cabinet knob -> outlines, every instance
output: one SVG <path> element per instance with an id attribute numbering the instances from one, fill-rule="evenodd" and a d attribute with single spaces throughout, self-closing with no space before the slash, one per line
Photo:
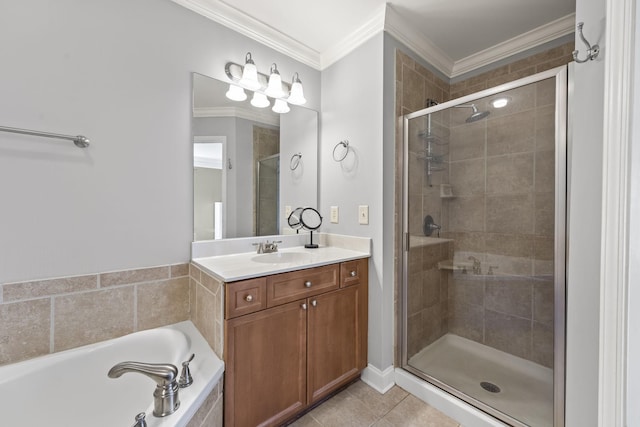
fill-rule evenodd
<path id="1" fill-rule="evenodd" d="M 355 277 L 357 275 L 356 271 L 351 271 L 350 274 L 351 277 Z"/>
<path id="2" fill-rule="evenodd" d="M 301 306 L 301 307 L 303 310 L 307 310 L 307 305 L 306 303 L 302 303 Z"/>
<path id="3" fill-rule="evenodd" d="M 310 288 L 312 285 L 311 281 L 305 281 L 304 286 L 308 288 Z"/>
<path id="4" fill-rule="evenodd" d="M 317 302 L 316 300 L 312 300 L 311 303 L 312 306 L 315 307 L 317 306 Z"/>
<path id="5" fill-rule="evenodd" d="M 246 302 L 251 302 L 253 301 L 253 297 L 250 293 L 249 295 L 246 295 L 244 299 L 245 299 Z"/>

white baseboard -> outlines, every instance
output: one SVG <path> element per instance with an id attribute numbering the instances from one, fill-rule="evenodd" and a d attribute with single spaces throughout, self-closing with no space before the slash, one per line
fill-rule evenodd
<path id="1" fill-rule="evenodd" d="M 395 384 L 395 378 L 394 367 L 390 366 L 383 371 L 382 371 L 370 364 L 362 371 L 361 378 L 362 381 L 373 388 L 380 393 L 383 394 L 392 388 Z"/>

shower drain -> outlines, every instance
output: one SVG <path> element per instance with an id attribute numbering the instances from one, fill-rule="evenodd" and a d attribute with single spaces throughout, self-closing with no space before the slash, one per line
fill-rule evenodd
<path id="1" fill-rule="evenodd" d="M 481 382 L 480 384 L 483 389 L 489 392 L 493 393 L 497 393 L 501 392 L 501 391 L 500 387 L 492 383 L 488 382 Z"/>

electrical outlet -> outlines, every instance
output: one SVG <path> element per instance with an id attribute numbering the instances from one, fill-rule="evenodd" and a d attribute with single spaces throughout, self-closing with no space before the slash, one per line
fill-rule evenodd
<path id="1" fill-rule="evenodd" d="M 332 223 L 336 223 L 336 225 L 339 221 L 339 210 L 337 206 L 331 206 L 330 211 L 330 222 Z"/>
<path id="2" fill-rule="evenodd" d="M 292 207 L 290 205 L 286 205 L 285 208 L 285 216 L 287 219 L 290 215 L 292 211 Z"/>
<path id="3" fill-rule="evenodd" d="M 369 224 L 369 209 L 368 205 L 360 205 L 358 208 L 358 214 L 359 224 L 361 224 L 365 225 Z"/>

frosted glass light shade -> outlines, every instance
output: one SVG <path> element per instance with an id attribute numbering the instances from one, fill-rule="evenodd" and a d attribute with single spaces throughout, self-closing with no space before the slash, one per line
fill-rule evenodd
<path id="1" fill-rule="evenodd" d="M 229 99 L 236 101 L 243 101 L 247 99 L 247 96 L 243 88 L 233 84 L 229 84 L 231 85 L 226 93 L 226 97 Z"/>
<path id="2" fill-rule="evenodd" d="M 270 104 L 269 100 L 267 98 L 264 94 L 255 91 L 251 101 L 251 105 L 258 108 L 264 108 L 269 106 Z"/>
<path id="3" fill-rule="evenodd" d="M 276 99 L 273 107 L 272 110 L 273 111 L 280 114 L 287 113 L 291 110 L 290 109 L 286 101 L 280 99 Z"/>
<path id="4" fill-rule="evenodd" d="M 272 68 L 272 72 L 269 78 L 268 86 L 265 92 L 266 95 L 275 98 L 283 98 L 286 94 L 282 89 L 282 80 L 280 75 L 277 69 Z"/>
<path id="5" fill-rule="evenodd" d="M 295 73 L 293 79 L 290 95 L 287 100 L 290 103 L 296 105 L 302 105 L 306 103 L 306 99 L 304 97 L 302 84 L 299 78 L 297 73 Z"/>
<path id="6" fill-rule="evenodd" d="M 251 53 L 247 53 L 246 58 L 245 64 L 243 70 L 242 76 L 239 82 L 242 86 L 248 89 L 253 90 L 261 89 L 261 85 L 258 79 L 257 67 L 251 57 Z"/>

